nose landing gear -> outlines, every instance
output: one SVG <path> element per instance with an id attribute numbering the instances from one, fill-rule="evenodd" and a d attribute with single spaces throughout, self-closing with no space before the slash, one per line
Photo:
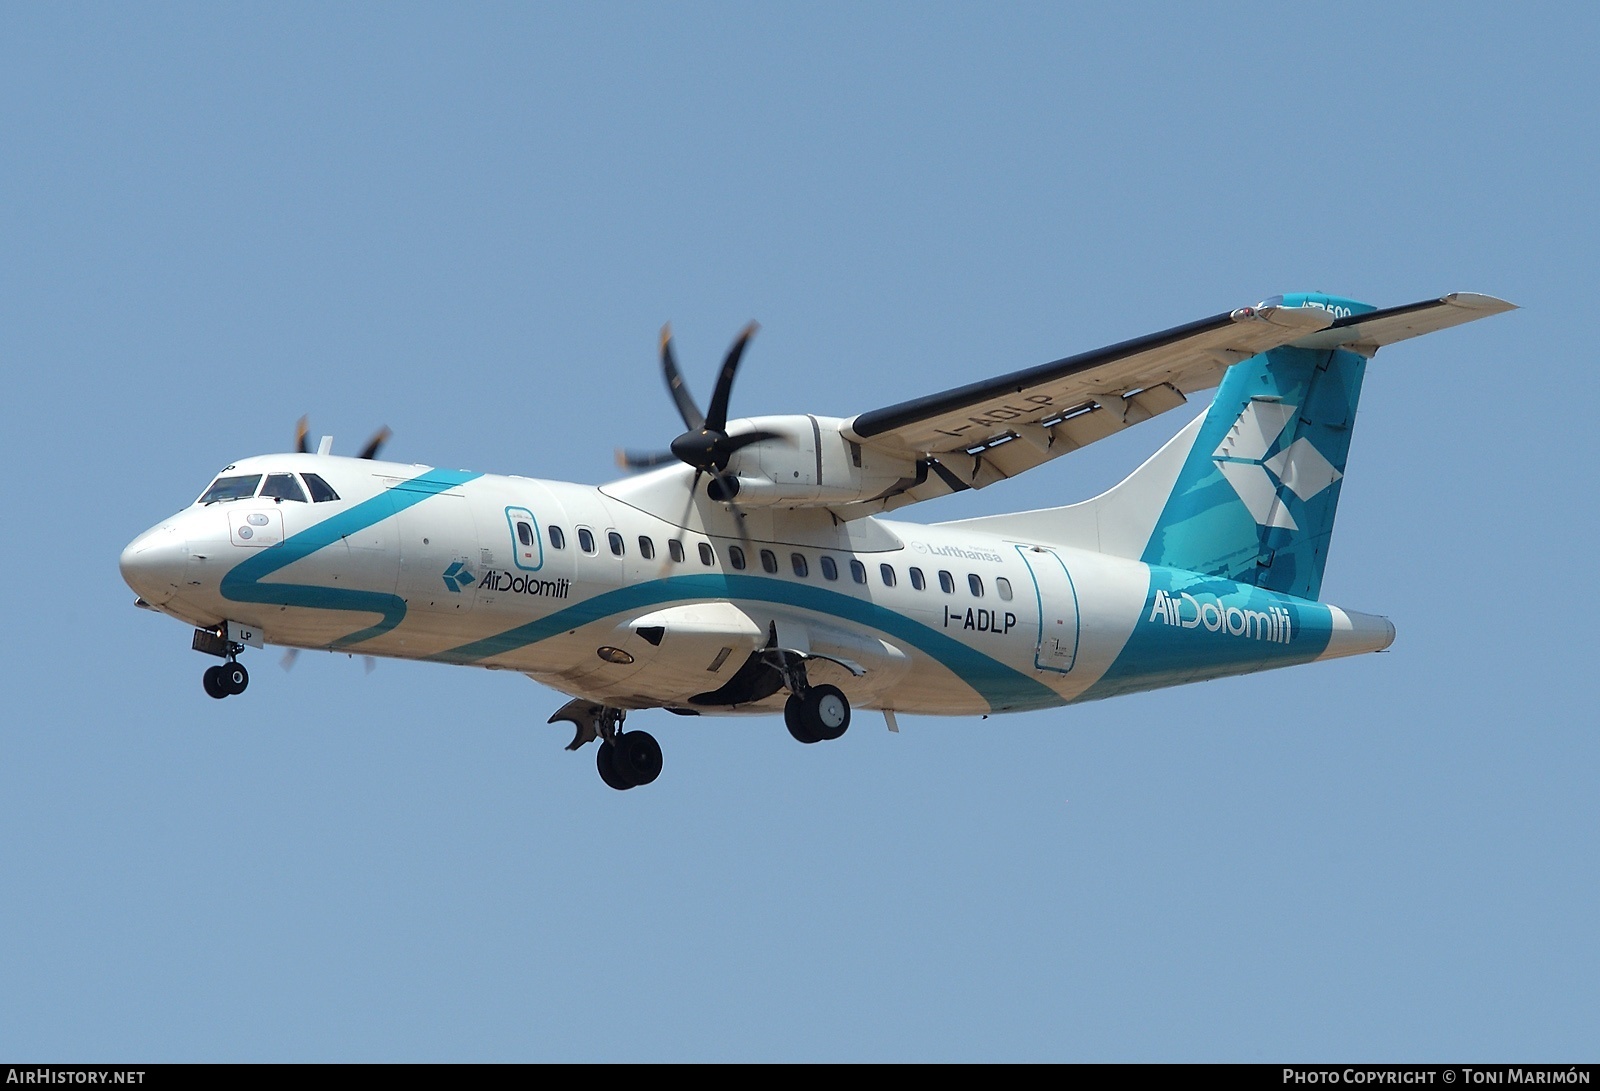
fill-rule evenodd
<path id="1" fill-rule="evenodd" d="M 244 644 L 230 638 L 229 624 L 215 629 L 195 629 L 192 646 L 195 650 L 224 659 L 225 663 L 209 667 L 203 672 L 202 683 L 207 696 L 218 699 L 243 693 L 249 684 L 249 673 L 237 660 L 237 655 L 244 650 Z M 257 636 L 255 646 L 261 646 Z"/>
<path id="2" fill-rule="evenodd" d="M 213 698 L 220 699 L 232 695 L 242 694 L 248 686 L 249 674 L 245 667 L 236 661 L 230 660 L 227 664 L 210 666 L 204 671 L 202 681 L 205 692 Z"/>

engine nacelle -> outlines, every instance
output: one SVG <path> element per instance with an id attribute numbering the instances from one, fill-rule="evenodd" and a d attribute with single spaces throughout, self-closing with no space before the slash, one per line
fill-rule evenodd
<path id="1" fill-rule="evenodd" d="M 725 477 L 730 476 L 739 483 L 735 498 L 741 506 L 808 507 L 852 503 L 871 499 L 917 473 L 915 462 L 889 456 L 851 441 L 842 434 L 842 419 L 809 415 L 755 417 L 729 423 L 729 435 L 758 430 L 774 433 L 774 437 L 742 448 L 730 459 Z"/>

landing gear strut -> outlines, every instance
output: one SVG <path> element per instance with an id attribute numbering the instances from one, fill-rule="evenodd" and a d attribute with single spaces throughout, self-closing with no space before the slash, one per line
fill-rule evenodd
<path id="1" fill-rule="evenodd" d="M 599 739 L 596 763 L 601 780 L 613 789 L 624 790 L 651 783 L 659 776 L 663 763 L 662 751 L 656 739 L 647 732 L 620 730 L 627 711 L 576 698 L 553 714 L 549 722 L 566 721 L 575 725 L 575 737 L 566 749 L 575 750 L 590 741 Z"/>
<path id="2" fill-rule="evenodd" d="M 768 655 L 769 662 L 782 674 L 785 685 L 791 692 L 784 709 L 785 724 L 791 735 L 802 743 L 808 744 L 840 738 L 849 727 L 851 711 L 848 700 L 842 691 L 831 685 L 809 685 L 804 657 L 775 648 Z"/>

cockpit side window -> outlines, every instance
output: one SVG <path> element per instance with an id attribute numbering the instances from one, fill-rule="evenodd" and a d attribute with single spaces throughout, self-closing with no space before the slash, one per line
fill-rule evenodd
<path id="1" fill-rule="evenodd" d="M 220 501 L 233 500 L 254 496 L 262 475 L 252 475 L 224 476 L 216 479 L 200 498 L 199 503 L 208 504 Z"/>
<path id="2" fill-rule="evenodd" d="M 274 498 L 280 500 L 288 500 L 304 503 L 308 501 L 304 490 L 294 475 L 287 473 L 276 473 L 268 475 L 260 495 L 264 498 Z"/>
<path id="3" fill-rule="evenodd" d="M 318 503 L 335 501 L 339 500 L 338 494 L 318 475 L 306 472 L 303 476 L 313 501 Z"/>

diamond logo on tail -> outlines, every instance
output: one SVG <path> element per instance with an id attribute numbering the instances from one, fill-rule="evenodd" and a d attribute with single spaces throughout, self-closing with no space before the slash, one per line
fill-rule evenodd
<path id="1" fill-rule="evenodd" d="M 1269 459 L 1266 454 L 1293 420 L 1298 406 L 1252 397 L 1213 454 L 1212 459 L 1259 525 L 1295 530 L 1299 529 L 1285 503 L 1285 488 L 1303 501 L 1309 501 L 1343 476 L 1312 443 L 1301 437 Z"/>

